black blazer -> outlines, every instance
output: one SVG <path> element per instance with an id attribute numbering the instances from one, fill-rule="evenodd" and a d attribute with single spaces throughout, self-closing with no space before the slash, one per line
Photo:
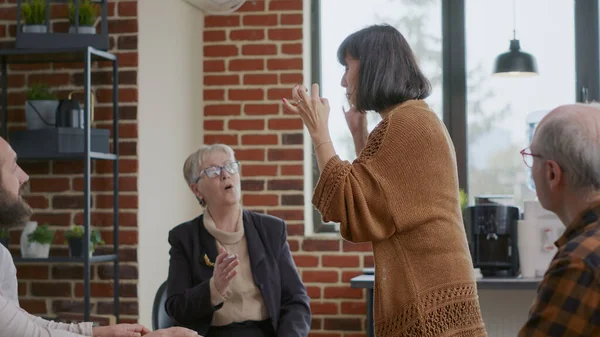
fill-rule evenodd
<path id="1" fill-rule="evenodd" d="M 308 295 L 298 273 L 287 242 L 287 231 L 285 222 L 279 218 L 244 210 L 243 215 L 243 222 L 253 277 L 262 295 L 275 331 L 279 337 L 293 336 L 307 337 L 311 322 L 311 314 Z M 192 220 L 181 224 L 169 231 L 170 256 L 167 297 L 165 305 L 166 311 L 179 325 L 195 330 L 201 335 L 206 335 L 211 323 L 213 313 L 221 308 L 223 304 L 212 307 L 211 301 L 209 281 L 213 274 L 213 268 L 206 264 L 204 258 L 205 253 L 212 263 L 218 254 L 215 238 L 205 229 L 202 215 Z"/>

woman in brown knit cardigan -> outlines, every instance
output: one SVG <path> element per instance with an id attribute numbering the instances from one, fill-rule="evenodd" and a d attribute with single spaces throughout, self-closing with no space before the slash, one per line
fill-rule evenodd
<path id="1" fill-rule="evenodd" d="M 445 126 L 424 101 L 430 92 L 430 83 L 421 72 L 410 47 L 402 35 L 393 27 L 383 25 L 369 27 L 348 36 L 338 49 L 338 60 L 347 68 L 341 82 L 354 109 L 347 112 L 346 117 L 353 136 L 358 158 L 352 163 L 340 160 L 331 142 L 328 126 L 329 106 L 327 99 L 319 97 L 319 87 L 314 83 L 310 95 L 305 87 L 297 85 L 293 90 L 293 102 L 283 99 L 285 108 L 301 117 L 312 138 L 321 175 L 314 193 L 313 203 L 325 220 L 339 222 L 342 237 L 352 242 L 371 242 L 375 261 L 375 298 L 374 305 L 375 333 L 376 337 L 417 336 L 486 336 L 479 305 L 472 264 L 461 215 L 455 151 Z M 376 111 L 383 119 L 369 135 L 365 115 L 357 112 Z"/>

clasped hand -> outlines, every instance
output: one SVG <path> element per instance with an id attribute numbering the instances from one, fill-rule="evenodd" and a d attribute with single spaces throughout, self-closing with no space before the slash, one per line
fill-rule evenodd
<path id="1" fill-rule="evenodd" d="M 227 292 L 229 287 L 232 279 L 237 275 L 237 269 L 235 269 L 239 264 L 239 260 L 237 255 L 230 255 L 223 247 L 219 247 L 219 254 L 216 259 L 213 272 L 214 284 L 217 290 L 223 297 Z"/>

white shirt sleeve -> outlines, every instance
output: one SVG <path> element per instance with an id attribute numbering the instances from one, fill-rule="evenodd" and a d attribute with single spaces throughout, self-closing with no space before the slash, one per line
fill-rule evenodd
<path id="1" fill-rule="evenodd" d="M 14 304 L 19 308 L 18 291 L 17 272 L 10 252 L 1 243 L 0 245 L 0 293 L 2 293 L 5 298 Z"/>
<path id="2" fill-rule="evenodd" d="M 48 321 L 42 319 L 31 315 L 16 306 L 5 298 L 0 293 L 0 337 L 73 337 L 92 336 L 92 323 L 70 324 L 65 324 Z"/>

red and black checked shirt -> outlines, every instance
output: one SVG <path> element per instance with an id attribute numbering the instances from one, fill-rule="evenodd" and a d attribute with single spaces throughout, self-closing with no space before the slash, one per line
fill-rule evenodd
<path id="1" fill-rule="evenodd" d="M 537 297 L 529 313 L 528 320 L 519 333 L 518 337 L 600 336 L 600 204 L 582 213 L 567 227 L 565 232 L 555 243 L 558 249 L 538 289 Z"/>

